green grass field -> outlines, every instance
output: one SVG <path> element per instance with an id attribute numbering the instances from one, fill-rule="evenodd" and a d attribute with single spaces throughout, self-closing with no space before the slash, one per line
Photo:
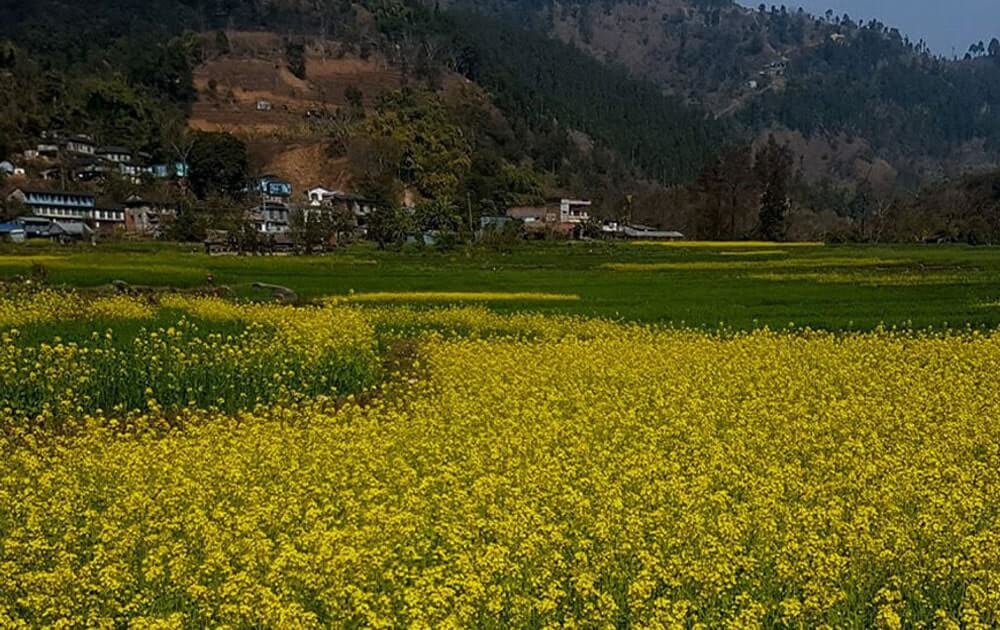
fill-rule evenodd
<path id="1" fill-rule="evenodd" d="M 358 245 L 319 257 L 268 257 L 206 256 L 195 247 L 157 244 L 104 244 L 97 246 L 6 245 L 0 252 L 0 277 L 29 273 L 33 265 L 44 266 L 50 285 L 93 288 L 119 279 L 132 284 L 188 288 L 204 285 L 209 274 L 244 297 L 254 295 L 251 285 L 257 281 L 291 287 L 304 301 L 335 294 L 382 292 L 537 292 L 578 296 L 577 300 L 534 300 L 529 297 L 486 303 L 497 311 L 534 310 L 712 327 L 724 325 L 736 328 L 802 326 L 830 329 L 870 329 L 880 324 L 922 327 L 1000 326 L 1000 249 L 953 246 L 856 246 L 756 244 L 677 245 L 572 242 L 522 245 L 509 254 L 467 248 L 445 253 L 428 250 L 380 251 L 369 245 Z"/>

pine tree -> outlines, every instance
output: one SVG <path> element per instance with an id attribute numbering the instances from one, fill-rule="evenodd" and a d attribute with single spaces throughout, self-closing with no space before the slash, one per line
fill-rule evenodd
<path id="1" fill-rule="evenodd" d="M 757 178 L 762 191 L 758 227 L 759 236 L 766 240 L 779 241 L 785 239 L 786 223 L 786 216 L 789 209 L 789 182 L 791 177 L 793 162 L 792 153 L 786 145 L 780 145 L 772 134 L 766 145 L 757 152 L 755 167 Z"/>

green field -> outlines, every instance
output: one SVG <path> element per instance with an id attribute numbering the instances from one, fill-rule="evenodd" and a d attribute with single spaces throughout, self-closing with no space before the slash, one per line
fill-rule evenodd
<path id="1" fill-rule="evenodd" d="M 0 277 L 28 274 L 34 265 L 42 265 L 52 286 L 97 287 L 119 279 L 131 284 L 186 288 L 204 285 L 209 274 L 242 296 L 253 296 L 252 283 L 262 282 L 292 287 L 304 301 L 335 294 L 382 292 L 539 292 L 577 296 L 577 300 L 552 301 L 521 299 L 486 302 L 497 311 L 534 310 L 712 327 L 723 325 L 737 328 L 803 326 L 831 329 L 870 329 L 880 324 L 917 327 L 972 326 L 996 327 L 1000 322 L 1000 249 L 957 246 L 878 246 L 691 244 L 676 246 L 591 242 L 524 244 L 508 254 L 467 248 L 444 253 L 431 250 L 380 251 L 369 245 L 356 245 L 327 255 L 308 257 L 264 257 L 206 256 L 197 247 L 153 244 L 106 244 L 65 248 L 48 245 L 6 246 L 0 252 Z"/>

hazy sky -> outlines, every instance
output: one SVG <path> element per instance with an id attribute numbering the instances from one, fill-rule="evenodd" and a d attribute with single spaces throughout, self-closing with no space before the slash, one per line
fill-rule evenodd
<path id="1" fill-rule="evenodd" d="M 766 2 L 767 6 L 784 4 L 796 8 L 801 6 L 811 13 L 822 14 L 828 9 L 833 9 L 839 16 L 847 12 L 854 20 L 876 18 L 889 25 L 897 27 L 914 41 L 925 39 L 934 52 L 951 56 L 953 49 L 960 55 L 964 54 L 973 42 L 981 40 L 988 42 L 991 37 L 1000 36 L 1000 0 L 785 0 L 771 0 Z M 743 0 L 744 4 L 758 6 L 760 1 Z"/>

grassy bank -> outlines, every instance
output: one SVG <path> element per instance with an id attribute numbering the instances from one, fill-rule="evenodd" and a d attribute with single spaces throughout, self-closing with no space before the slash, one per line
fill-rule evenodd
<path id="1" fill-rule="evenodd" d="M 242 296 L 267 296 L 251 288 L 258 281 L 290 287 L 305 301 L 331 295 L 382 293 L 480 293 L 480 302 L 499 312 L 530 311 L 588 315 L 713 327 L 721 323 L 738 328 L 804 326 L 832 329 L 870 329 L 881 323 L 919 327 L 953 325 L 1000 326 L 1000 249 L 956 246 L 790 246 L 778 244 L 682 244 L 678 245 L 579 243 L 525 244 L 508 254 L 477 250 L 384 252 L 363 244 L 316 257 L 210 257 L 189 246 L 150 244 L 113 244 L 64 248 L 50 246 L 6 247 L 0 251 L 0 278 L 29 273 L 36 264 L 44 268 L 49 283 L 59 286 L 92 287 L 118 280 L 141 285 L 195 287 L 204 285 L 210 275 Z M 461 296 L 445 295 L 432 300 L 413 299 L 418 302 L 456 303 L 465 301 Z M 406 302 L 406 297 L 388 295 L 385 301 Z"/>

